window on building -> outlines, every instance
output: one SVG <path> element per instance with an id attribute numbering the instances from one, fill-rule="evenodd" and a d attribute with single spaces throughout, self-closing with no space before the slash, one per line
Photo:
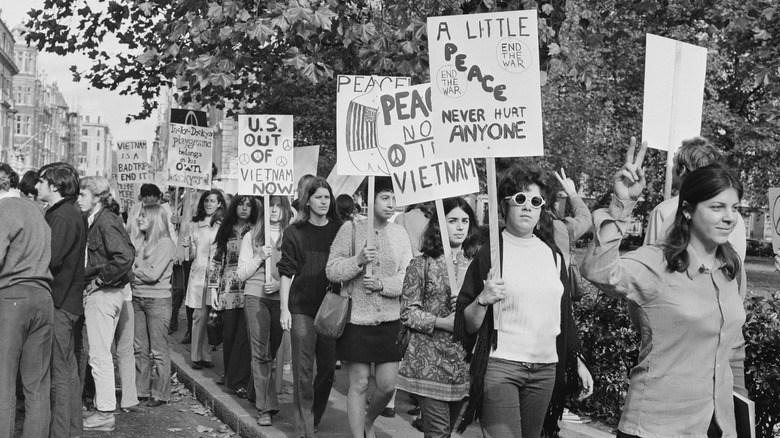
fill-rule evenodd
<path id="1" fill-rule="evenodd" d="M 100 151 L 100 143 L 97 143 L 97 151 Z"/>
<path id="2" fill-rule="evenodd" d="M 87 129 L 83 129 L 82 128 L 81 135 L 86 136 L 90 135 L 89 134 Z"/>
<path id="3" fill-rule="evenodd" d="M 20 115 L 16 115 L 16 128 L 15 133 L 17 134 L 21 134 L 22 124 L 22 116 Z"/>

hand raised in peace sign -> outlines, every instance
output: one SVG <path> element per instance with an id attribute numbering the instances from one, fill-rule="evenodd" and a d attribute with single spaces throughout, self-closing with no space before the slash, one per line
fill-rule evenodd
<path id="1" fill-rule="evenodd" d="M 614 192 L 618 199 L 625 200 L 637 200 L 646 184 L 645 173 L 642 164 L 647 148 L 647 141 L 643 142 L 635 158 L 634 157 L 636 146 L 636 138 L 631 136 L 630 145 L 627 152 L 625 164 L 616 174 L 614 180 Z"/>

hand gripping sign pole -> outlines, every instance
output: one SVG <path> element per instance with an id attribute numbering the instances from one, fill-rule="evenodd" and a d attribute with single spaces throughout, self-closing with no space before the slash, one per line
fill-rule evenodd
<path id="1" fill-rule="evenodd" d="M 267 194 L 262 197 L 263 199 L 263 219 L 264 221 L 263 226 L 265 242 L 266 247 L 272 244 L 270 233 L 270 196 Z M 265 282 L 266 284 L 270 283 L 272 279 L 271 274 L 271 258 L 269 257 L 265 259 Z"/>

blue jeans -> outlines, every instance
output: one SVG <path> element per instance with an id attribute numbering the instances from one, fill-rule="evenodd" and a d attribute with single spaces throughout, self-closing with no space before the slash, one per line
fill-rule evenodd
<path id="1" fill-rule="evenodd" d="M 267 299 L 254 296 L 246 295 L 244 309 L 249 340 L 251 348 L 251 363 L 256 403 L 256 407 L 259 413 L 275 413 L 279 411 L 279 406 L 275 382 L 275 377 L 272 369 L 274 360 L 282 340 L 283 333 L 280 323 L 280 301 Z"/>
<path id="2" fill-rule="evenodd" d="M 81 386 L 75 352 L 77 322 L 80 316 L 62 309 L 55 309 L 52 330 L 51 383 L 51 413 L 50 438 L 65 438 L 83 435 L 82 419 Z"/>
<path id="3" fill-rule="evenodd" d="M 20 374 L 25 396 L 25 416 L 23 437 L 45 438 L 49 435 L 50 412 L 50 364 L 52 349 L 52 328 L 54 308 L 50 292 L 42 288 L 23 285 L 16 285 L 0 290 L 0 368 L 0 438 L 14 437 L 16 405 L 16 374 Z"/>
<path id="4" fill-rule="evenodd" d="M 291 346 L 292 356 L 294 389 L 293 398 L 294 402 L 295 432 L 297 437 L 314 437 L 314 424 L 319 422 L 325 411 L 335 377 L 335 341 L 317 335 L 314 329 L 314 317 L 303 314 L 292 314 Z M 314 373 L 316 359 L 316 377 Z"/>
<path id="5" fill-rule="evenodd" d="M 134 343 L 136 374 L 136 389 L 139 397 L 152 397 L 159 400 L 168 401 L 171 395 L 170 377 L 171 367 L 168 330 L 170 323 L 172 303 L 172 298 L 155 298 L 133 297 L 133 305 L 135 324 L 135 334 Z"/>
<path id="6" fill-rule="evenodd" d="M 459 418 L 465 400 L 453 401 L 443 401 L 417 395 L 421 409 L 423 425 L 424 438 L 449 438 L 456 423 Z"/>
<path id="7" fill-rule="evenodd" d="M 541 436 L 544 420 L 552 394 L 555 381 L 556 363 L 545 364 L 518 362 L 490 357 L 484 380 L 481 426 L 485 437 L 516 437 L 537 438 Z"/>

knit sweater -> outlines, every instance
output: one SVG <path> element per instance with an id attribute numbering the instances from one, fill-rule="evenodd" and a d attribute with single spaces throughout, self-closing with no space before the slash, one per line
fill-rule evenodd
<path id="1" fill-rule="evenodd" d="M 49 267 L 53 277 L 51 285 L 52 298 L 55 308 L 62 309 L 77 315 L 83 315 L 83 302 L 82 295 L 84 288 L 86 235 L 87 236 L 86 224 L 80 210 L 76 205 L 74 197 L 66 197 L 53 204 L 45 213 L 45 219 L 51 230 L 52 239 L 51 246 L 51 259 Z"/>
<path id="2" fill-rule="evenodd" d="M 251 232 L 244 235 L 241 244 L 236 275 L 240 281 L 245 281 L 244 294 L 272 300 L 280 300 L 278 289 L 270 293 L 265 293 L 265 261 L 262 256 L 254 254 L 252 243 L 254 236 Z M 276 265 L 281 258 L 281 252 L 272 236 L 272 251 L 269 264 L 271 271 L 271 277 L 278 282 L 279 280 L 279 274 Z"/>
<path id="3" fill-rule="evenodd" d="M 322 226 L 316 226 L 307 221 L 295 224 L 285 229 L 282 239 L 281 258 L 277 265 L 280 276 L 285 276 L 293 279 L 289 294 L 288 310 L 293 314 L 303 314 L 314 317 L 318 310 L 326 293 L 328 282 L 325 273 L 325 269 L 331 244 L 339 230 L 339 224 L 331 221 Z"/>
<path id="4" fill-rule="evenodd" d="M 172 239 L 164 238 L 156 242 L 152 242 L 149 249 L 142 242 L 138 249 L 133 268 L 134 278 L 132 282 L 133 296 L 149 298 L 171 298 L 171 279 L 175 249 L 175 245 Z"/>
<path id="5" fill-rule="evenodd" d="M 381 281 L 383 288 L 380 292 L 372 292 L 364 288 L 365 267 L 357 266 L 357 252 L 367 244 L 367 220 L 357 220 L 355 224 L 355 253 L 353 253 L 352 242 L 353 225 L 349 223 L 344 224 L 333 242 L 326 270 L 327 276 L 330 281 L 342 283 L 341 295 L 352 295 L 352 306 L 349 323 L 357 325 L 377 325 L 383 322 L 399 320 L 400 316 L 400 298 L 406 269 L 412 257 L 412 250 L 406 230 L 401 226 L 390 222 L 382 229 L 374 229 L 373 245 L 379 252 L 373 263 L 373 275 Z"/>
<path id="6" fill-rule="evenodd" d="M 49 269 L 51 254 L 51 237 L 50 230 L 37 206 L 30 199 L 13 196 L 0 198 L 0 290 L 17 285 L 23 285 L 40 288 L 49 291 L 52 278 Z"/>

